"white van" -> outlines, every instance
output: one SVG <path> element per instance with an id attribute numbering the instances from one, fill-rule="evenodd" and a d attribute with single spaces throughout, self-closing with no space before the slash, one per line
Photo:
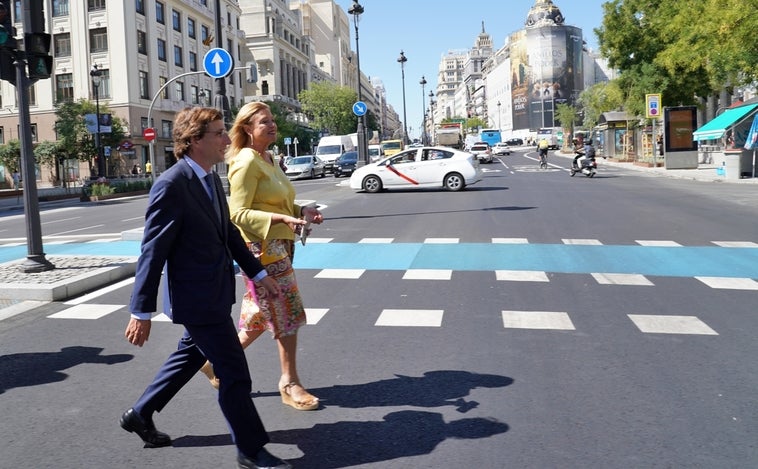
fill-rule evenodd
<path id="1" fill-rule="evenodd" d="M 355 150 L 355 145 L 349 135 L 336 135 L 334 136 L 325 136 L 320 139 L 316 152 L 316 154 L 325 164 L 325 170 L 329 172 L 333 171 L 334 162 L 343 152 Z"/>
<path id="2" fill-rule="evenodd" d="M 368 154 L 370 162 L 375 162 L 382 158 L 384 154 L 381 144 L 368 144 Z"/>

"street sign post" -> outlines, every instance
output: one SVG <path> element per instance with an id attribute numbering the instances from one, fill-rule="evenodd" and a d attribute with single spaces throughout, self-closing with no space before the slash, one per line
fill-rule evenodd
<path id="1" fill-rule="evenodd" d="M 367 107 L 365 103 L 361 101 L 356 101 L 358 102 L 355 102 L 352 108 L 353 113 L 357 116 L 360 117 L 366 114 L 367 110 Z"/>
<path id="2" fill-rule="evenodd" d="M 230 53 L 224 49 L 220 48 L 213 48 L 206 53 L 203 59 L 203 66 L 205 71 L 210 77 L 218 79 L 228 76 L 234 69 L 234 61 Z"/>

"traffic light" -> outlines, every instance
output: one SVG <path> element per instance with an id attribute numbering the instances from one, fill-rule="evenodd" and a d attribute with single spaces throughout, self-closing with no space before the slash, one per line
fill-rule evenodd
<path id="1" fill-rule="evenodd" d="M 50 54 L 51 35 L 43 32 L 26 33 L 24 37 L 28 70 L 28 77 L 31 79 L 45 79 L 50 78 L 53 64 L 53 58 Z"/>
<path id="2" fill-rule="evenodd" d="M 17 46 L 11 13 L 12 9 L 12 0 L 0 0 L 0 79 L 10 82 L 14 87 L 16 83 L 15 53 Z"/>
<path id="3" fill-rule="evenodd" d="M 24 5 L 24 11 L 25 17 L 29 22 L 29 31 L 25 31 L 24 40 L 28 71 L 28 77 L 33 80 L 50 78 L 53 64 L 53 59 L 50 53 L 51 39 L 51 35 L 45 32 L 44 7 L 44 0 L 27 0 Z"/>

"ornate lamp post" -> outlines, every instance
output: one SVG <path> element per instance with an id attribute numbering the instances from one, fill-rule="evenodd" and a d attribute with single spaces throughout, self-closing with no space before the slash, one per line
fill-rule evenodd
<path id="1" fill-rule="evenodd" d="M 425 95 L 425 86 L 427 83 L 423 74 L 419 83 L 421 84 L 422 88 L 422 110 L 423 116 L 422 131 L 421 140 L 423 145 L 427 145 L 426 132 L 426 118 Z"/>
<path id="2" fill-rule="evenodd" d="M 105 169 L 106 167 L 101 150 L 100 133 L 100 123 L 99 100 L 99 87 L 101 83 L 101 75 L 102 73 L 98 68 L 97 64 L 93 64 L 90 74 L 92 81 L 96 102 L 96 129 L 95 142 L 97 154 L 98 164 L 97 163 L 99 177 L 105 177 L 106 173 Z"/>
<path id="3" fill-rule="evenodd" d="M 429 104 L 430 106 L 429 111 L 430 117 L 430 121 L 429 140 L 431 145 L 432 138 L 431 138 L 435 129 L 435 116 L 434 109 L 436 102 L 434 99 L 435 93 L 431 89 L 428 95 L 430 99 Z"/>
<path id="4" fill-rule="evenodd" d="M 358 0 L 353 0 L 353 4 L 347 13 L 353 15 L 355 32 L 356 50 L 356 54 L 358 101 L 362 102 L 362 94 L 361 77 L 359 43 L 359 29 L 358 27 L 360 16 L 364 11 L 364 7 L 359 4 Z M 358 145 L 358 161 L 364 165 L 369 163 L 366 142 L 365 119 L 365 114 L 358 117 L 357 131 Z"/>
<path id="5" fill-rule="evenodd" d="M 407 125 L 406 106 L 405 86 L 404 73 L 404 65 L 407 61 L 403 51 L 401 50 L 399 58 L 396 60 L 401 64 L 402 84 L 403 108 L 403 121 L 404 129 L 403 142 L 406 143 L 408 142 L 408 134 Z"/>

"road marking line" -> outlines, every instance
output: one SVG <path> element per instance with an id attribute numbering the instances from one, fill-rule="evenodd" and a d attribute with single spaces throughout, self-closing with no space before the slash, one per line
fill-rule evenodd
<path id="1" fill-rule="evenodd" d="M 99 319 L 117 310 L 125 307 L 125 305 L 90 304 L 79 304 L 48 316 L 48 318 L 61 319 L 89 319 L 87 320 Z"/>
<path id="2" fill-rule="evenodd" d="M 723 247 L 729 247 L 750 248 L 758 248 L 758 243 L 753 242 L 739 241 L 713 241 L 713 244 Z"/>
<path id="3" fill-rule="evenodd" d="M 366 269 L 323 269 L 317 274 L 313 277 L 323 279 L 327 278 L 336 279 L 358 279 L 362 276 Z"/>
<path id="4" fill-rule="evenodd" d="M 561 239 L 562 242 L 567 245 L 603 245 L 600 241 L 596 239 Z"/>
<path id="5" fill-rule="evenodd" d="M 359 241 L 359 244 L 391 244 L 394 240 L 394 238 L 364 238 Z"/>
<path id="6" fill-rule="evenodd" d="M 628 285 L 649 286 L 653 286 L 655 285 L 644 276 L 639 274 L 601 273 L 593 273 L 591 274 L 600 285 Z"/>
<path id="7" fill-rule="evenodd" d="M 448 269 L 409 269 L 404 273 L 403 279 L 422 280 L 450 280 L 453 271 Z"/>
<path id="8" fill-rule="evenodd" d="M 423 242 L 426 244 L 456 244 L 460 242 L 460 238 L 426 238 Z"/>
<path id="9" fill-rule="evenodd" d="M 706 335 L 717 335 L 719 334 L 702 321 L 694 316 L 654 315 L 641 315 L 629 314 L 628 316 L 641 332 L 646 333 L 679 334 Z"/>
<path id="10" fill-rule="evenodd" d="M 746 278 L 713 277 L 699 276 L 694 277 L 701 282 L 712 288 L 717 289 L 746 290 L 758 290 L 758 282 L 752 279 Z"/>
<path id="11" fill-rule="evenodd" d="M 322 238 L 308 237 L 306 241 L 310 244 L 324 244 L 329 243 L 334 239 L 332 238 Z"/>
<path id="12" fill-rule="evenodd" d="M 99 297 L 123 287 L 134 283 L 135 277 L 133 276 L 113 284 L 94 291 L 76 298 L 65 302 L 64 304 L 69 305 L 76 305 L 84 303 L 95 298 Z"/>
<path id="13" fill-rule="evenodd" d="M 661 240 L 635 240 L 635 242 L 643 246 L 664 247 L 681 247 L 682 245 L 678 243 L 673 241 Z"/>
<path id="14" fill-rule="evenodd" d="M 384 309 L 375 323 L 375 326 L 399 326 L 422 327 L 440 327 L 444 310 L 426 310 L 404 309 Z"/>
<path id="15" fill-rule="evenodd" d="M 309 325 L 316 325 L 325 315 L 329 310 L 328 308 L 305 308 L 307 323 Z"/>
<path id="16" fill-rule="evenodd" d="M 564 312 L 530 311 L 514 311 L 502 310 L 502 317 L 504 328 L 525 329 L 558 330 L 576 330 L 568 314 Z"/>
<path id="17" fill-rule="evenodd" d="M 546 272 L 538 271 L 512 270 L 496 270 L 495 272 L 497 281 L 519 281 L 542 282 L 549 282 Z"/>
<path id="18" fill-rule="evenodd" d="M 492 243 L 495 244 L 528 244 L 528 239 L 526 238 L 492 238 Z"/>

